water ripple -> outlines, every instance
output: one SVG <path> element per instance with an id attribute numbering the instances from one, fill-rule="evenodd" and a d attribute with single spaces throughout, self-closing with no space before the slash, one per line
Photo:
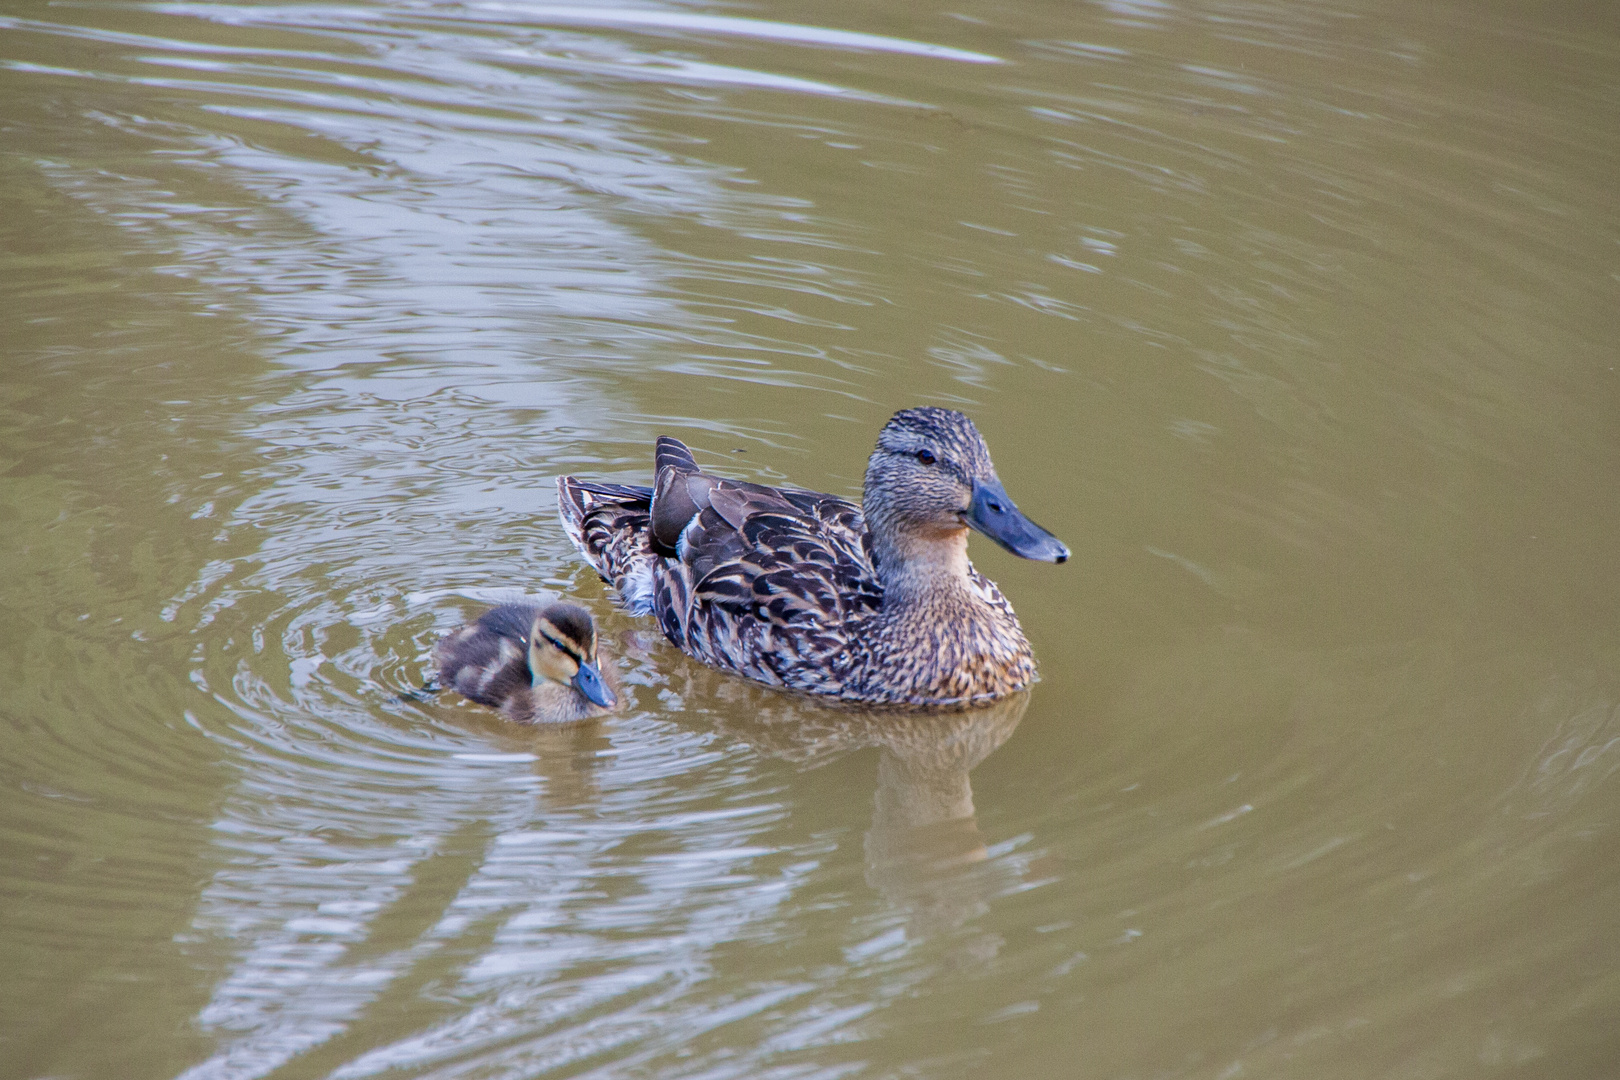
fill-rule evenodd
<path id="1" fill-rule="evenodd" d="M 1557 678 L 1558 638 L 1606 632 L 1608 548 L 1504 558 L 1528 519 L 1607 538 L 1612 385 L 1578 373 L 1608 363 L 1610 130 L 1492 83 L 1421 75 L 1434 58 L 1378 21 L 1307 5 L 1126 3 L 876 14 L 907 37 L 673 8 L 322 2 L 53 6 L 0 24 L 17 47 L 0 74 L 31 102 L 12 132 L 40 221 L 94 221 L 63 255 L 47 226 L 3 261 L 33 379 L 7 384 L 6 521 L 20 603 L 6 629 L 20 680 L 0 761 L 21 809 L 3 828 L 24 947 L 62 986 L 27 1036 L 43 1046 L 105 973 L 185 989 L 150 1014 L 121 981 L 110 995 L 150 1040 L 195 1023 L 185 1076 L 658 1076 L 1047 1075 L 1056 1059 L 1119 1075 L 1305 1061 L 1304 1007 L 1397 1048 L 1430 1038 L 1471 979 L 1521 1003 L 1559 986 L 1564 1002 L 1532 1017 L 1556 1035 L 1604 983 L 1571 979 L 1611 888 L 1600 858 L 1620 742 L 1612 676 Z M 615 608 L 556 523 L 552 478 L 565 471 L 645 483 L 653 434 L 684 433 L 717 470 L 855 492 L 873 431 L 898 402 L 961 402 L 1008 434 L 996 458 L 1092 544 L 1067 586 L 1006 569 L 1044 663 L 1039 703 L 917 722 L 819 708 L 702 670 Z M 488 603 L 565 594 L 590 607 L 628 686 L 622 714 L 562 729 L 523 729 L 422 684 L 432 641 Z M 1489 1035 L 1447 1061 L 1507 1061 L 1536 1049 L 1465 999 Z M 1217 1019 L 1171 1038 L 1151 1026 L 1163 1010 Z M 29 1075 L 97 1074 L 41 1052 Z M 107 962 L 138 915 L 149 945 Z M 1319 644 L 1363 632 L 1379 643 L 1358 652 Z"/>

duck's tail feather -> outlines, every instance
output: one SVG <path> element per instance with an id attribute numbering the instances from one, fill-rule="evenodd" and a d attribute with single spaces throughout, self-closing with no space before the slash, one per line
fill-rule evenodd
<path id="1" fill-rule="evenodd" d="M 651 614 L 653 604 L 653 568 L 657 557 L 647 544 L 652 488 L 642 486 L 584 481 L 572 476 L 562 476 L 557 479 L 559 518 L 570 540 L 603 580 L 611 584 L 619 594 L 621 606 L 634 615 Z"/>
<path id="2" fill-rule="evenodd" d="M 678 439 L 668 436 L 658 436 L 655 445 L 655 475 L 667 467 L 672 467 L 681 472 L 696 472 L 700 471 L 689 448 Z"/>
<path id="3" fill-rule="evenodd" d="M 656 442 L 655 458 L 656 464 L 655 482 L 650 508 L 650 541 L 654 552 L 667 557 L 680 557 L 680 537 L 690 522 L 710 504 L 710 493 L 721 481 L 701 473 L 690 450 L 676 438 L 661 435 Z"/>

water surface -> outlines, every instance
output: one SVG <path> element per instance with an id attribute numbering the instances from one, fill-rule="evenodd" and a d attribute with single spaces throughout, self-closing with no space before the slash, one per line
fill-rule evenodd
<path id="1" fill-rule="evenodd" d="M 1620 362 L 1614 347 L 1620 298 L 1620 26 L 1606 5 L 1149 2 L 968 4 L 78 3 L 0 3 L 0 279 L 5 657 L 0 1075 L 23 1078 L 582 1077 L 1610 1077 L 1620 1061 L 1620 572 Z M 872 438 L 896 407 L 959 406 L 979 422 L 1013 498 L 1076 552 L 1064 567 L 1019 562 L 981 538 L 972 555 L 1015 603 L 1041 662 L 1042 682 L 997 709 L 927 721 L 831 711 L 701 670 L 625 614 L 571 551 L 553 510 L 558 473 L 646 483 L 656 434 L 677 434 L 724 474 L 856 495 Z M 512 592 L 579 597 L 595 614 L 630 686 L 623 715 L 562 730 L 520 730 L 451 697 L 413 702 L 435 636 Z"/>

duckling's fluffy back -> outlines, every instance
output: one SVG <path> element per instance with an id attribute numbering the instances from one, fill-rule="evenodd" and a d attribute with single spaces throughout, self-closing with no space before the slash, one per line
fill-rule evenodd
<path id="1" fill-rule="evenodd" d="M 486 612 L 474 622 L 454 630 L 436 643 L 432 656 L 441 685 L 483 705 L 498 707 L 519 692 L 529 690 L 534 679 L 528 663 L 528 640 L 539 606 L 523 604 L 506 604 Z"/>

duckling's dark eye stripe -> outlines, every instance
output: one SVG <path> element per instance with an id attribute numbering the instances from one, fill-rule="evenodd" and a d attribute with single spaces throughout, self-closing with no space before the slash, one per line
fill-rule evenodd
<path id="1" fill-rule="evenodd" d="M 542 637 L 555 648 L 578 663 L 583 663 L 583 656 L 573 647 L 546 630 L 537 626 L 536 628 Z"/>

